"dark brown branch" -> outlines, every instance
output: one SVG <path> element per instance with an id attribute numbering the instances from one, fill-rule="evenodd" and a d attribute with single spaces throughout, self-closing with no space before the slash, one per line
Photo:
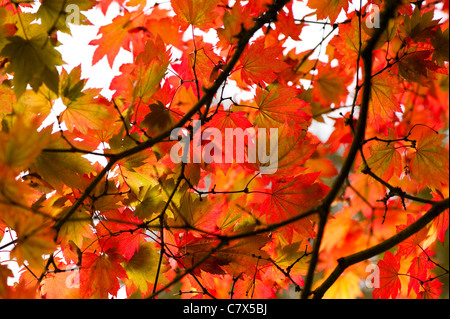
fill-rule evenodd
<path id="1" fill-rule="evenodd" d="M 313 252 L 306 278 L 303 292 L 301 296 L 304 299 L 308 298 L 313 281 L 315 269 L 318 261 L 320 247 L 329 213 L 329 209 L 339 193 L 349 174 L 356 156 L 360 149 L 360 146 L 365 137 L 365 132 L 369 105 L 371 94 L 372 54 L 379 39 L 384 31 L 387 27 L 389 21 L 393 16 L 396 10 L 397 6 L 401 1 L 396 0 L 392 0 L 387 3 L 384 11 L 381 17 L 380 26 L 368 41 L 366 46 L 361 53 L 361 57 L 364 64 L 364 87 L 359 118 L 353 141 L 349 151 L 347 157 L 339 174 L 335 180 L 332 187 L 323 202 L 320 210 L 318 232 L 314 243 Z"/>

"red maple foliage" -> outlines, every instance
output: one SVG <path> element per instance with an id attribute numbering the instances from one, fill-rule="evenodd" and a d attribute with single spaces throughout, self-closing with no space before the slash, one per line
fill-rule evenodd
<path id="1" fill-rule="evenodd" d="M 183 298 L 274 298 L 299 294 L 303 298 L 439 298 L 448 294 L 448 287 L 440 281 L 449 270 L 440 260 L 442 246 L 448 239 L 449 192 L 448 1 L 257 0 L 253 1 L 199 0 L 173 0 L 162 4 L 139 0 L 28 1 L 24 3 L 0 0 L 0 298 L 108 298 L 112 297 L 157 298 L 164 292 Z M 102 96 L 100 88 L 89 88 L 81 66 L 69 67 L 58 49 L 60 33 L 71 34 L 73 24 L 91 25 L 85 11 L 100 10 L 105 14 L 111 6 L 120 6 L 120 13 L 98 30 L 98 38 L 91 40 L 93 65 L 105 59 L 112 68 L 121 49 L 130 52 L 133 62 L 120 65 L 120 73 L 106 84 L 113 92 L 111 97 Z M 319 26 L 321 37 L 305 39 L 312 25 Z M 314 127 L 319 123 L 330 126 L 325 136 Z M 373 275 L 365 270 L 368 265 L 375 266 Z M 53 128 L 47 123 L 54 116 Z"/>

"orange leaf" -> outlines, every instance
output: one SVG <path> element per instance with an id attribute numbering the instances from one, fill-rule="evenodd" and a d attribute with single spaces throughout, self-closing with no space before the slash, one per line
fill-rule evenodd
<path id="1" fill-rule="evenodd" d="M 306 5 L 312 9 L 316 9 L 316 14 L 318 20 L 329 18 L 331 25 L 335 22 L 342 9 L 344 9 L 347 13 L 349 0 L 309 0 Z"/>
<path id="2" fill-rule="evenodd" d="M 83 298 L 98 298 L 103 299 L 107 298 L 109 294 L 116 296 L 120 287 L 119 278 L 126 278 L 127 276 L 125 271 L 120 263 L 123 262 L 123 257 L 117 254 L 107 254 L 83 253 L 82 266 L 80 272 L 80 296 Z"/>
<path id="3" fill-rule="evenodd" d="M 407 257 L 408 256 L 417 249 L 420 244 L 428 237 L 428 228 L 426 227 L 413 235 L 409 237 L 398 245 L 399 249 L 396 255 L 399 256 L 403 256 Z M 395 228 L 397 228 L 397 233 L 401 231 L 411 224 L 417 220 L 411 215 L 407 215 L 407 221 L 406 225 L 399 225 Z M 417 219 L 420 217 L 418 215 Z"/>
<path id="4" fill-rule="evenodd" d="M 172 7 L 183 26 L 185 28 L 190 24 L 196 27 L 202 28 L 215 19 L 216 15 L 211 13 L 216 7 L 220 0 L 172 0 L 171 3 Z"/>
<path id="5" fill-rule="evenodd" d="M 389 76 L 385 71 L 377 75 L 371 79 L 371 96 L 369 104 L 368 121 L 372 125 L 378 130 L 395 118 L 395 112 L 402 112 L 397 96 L 396 95 L 402 92 L 401 85 L 394 77 Z"/>
<path id="6" fill-rule="evenodd" d="M 145 15 L 134 12 L 125 11 L 124 16 L 119 16 L 113 19 L 112 23 L 100 27 L 98 34 L 102 34 L 102 38 L 93 40 L 88 44 L 98 46 L 94 53 L 92 64 L 96 64 L 98 62 L 106 55 L 109 63 L 112 68 L 115 59 L 121 48 L 130 51 L 130 44 L 133 43 L 133 49 L 135 53 L 137 52 L 135 43 L 139 41 L 133 41 L 136 34 L 130 31 L 137 27 L 145 25 Z"/>

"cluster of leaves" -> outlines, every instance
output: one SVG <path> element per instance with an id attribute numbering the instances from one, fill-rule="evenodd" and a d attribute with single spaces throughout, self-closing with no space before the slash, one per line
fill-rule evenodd
<path id="1" fill-rule="evenodd" d="M 345 0 L 274 1 L 172 0 L 167 7 L 138 0 L 114 0 L 123 10 L 110 24 L 100 27 L 98 38 L 89 43 L 95 47 L 92 64 L 106 58 L 111 67 L 121 49 L 131 52 L 134 63 L 123 64 L 109 87 L 115 92 L 111 99 L 102 96 L 99 89 L 87 88 L 79 66 L 68 70 L 58 50 L 58 32 L 69 33 L 67 5 L 77 5 L 82 12 L 91 9 L 107 11 L 113 0 L 67 0 L 0 1 L 0 237 L 0 250 L 10 250 L 10 260 L 0 260 L 0 298 L 106 298 L 117 295 L 122 286 L 127 297 L 155 297 L 167 291 L 185 298 L 273 298 L 292 287 L 304 297 L 353 298 L 364 296 L 360 285 L 368 275 L 364 268 L 378 257 L 379 284 L 373 291 L 373 298 L 438 298 L 442 290 L 440 278 L 449 272 L 434 257 L 436 246 L 447 240 L 449 195 L 448 132 L 448 1 L 369 1 L 365 6 Z M 225 128 L 278 128 L 277 173 L 259 174 L 265 163 L 239 163 L 233 153 L 234 163 L 172 163 L 170 132 L 177 127 L 192 133 L 194 119 L 225 132 Z M 301 42 L 303 28 L 313 23 L 323 25 L 324 37 L 303 52 L 288 48 L 291 42 Z M 312 122 L 330 120 L 334 123 L 329 138 L 322 142 L 310 129 Z M 372 5 L 381 7 L 380 26 L 370 29 L 366 21 Z M 8 286 L 12 263 L 22 266 L 18 282 Z M 295 9 L 298 4 L 307 5 L 313 12 L 300 18 Z M 55 129 L 43 124 L 50 114 L 56 115 Z M 327 55 L 329 63 L 312 57 L 320 51 Z M 105 158 L 104 162 L 91 161 L 87 155 Z M 240 99 L 240 91 L 253 96 L 250 100 Z M 225 149 L 217 140 L 203 141 L 218 144 L 216 150 Z M 62 102 L 64 109 L 60 112 L 55 105 Z M 79 22 L 91 24 L 84 15 Z M 210 32 L 218 36 L 211 42 Z"/>

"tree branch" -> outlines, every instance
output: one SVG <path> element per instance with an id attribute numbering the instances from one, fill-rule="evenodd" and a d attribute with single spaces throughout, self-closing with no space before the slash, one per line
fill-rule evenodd
<path id="1" fill-rule="evenodd" d="M 364 65 L 364 88 L 363 92 L 359 118 L 354 138 L 346 159 L 340 172 L 335 180 L 331 189 L 323 201 L 319 216 L 319 220 L 318 233 L 314 243 L 313 252 L 311 260 L 306 277 L 304 289 L 301 298 L 305 299 L 308 298 L 313 281 L 314 274 L 318 259 L 319 251 L 324 232 L 325 226 L 328 218 L 329 210 L 333 202 L 336 198 L 341 188 L 349 174 L 361 144 L 364 141 L 368 110 L 371 94 L 372 54 L 375 47 L 382 34 L 387 27 L 389 21 L 393 16 L 397 7 L 401 1 L 397 0 L 392 0 L 387 3 L 381 17 L 380 26 L 369 40 L 361 55 Z"/>
<path id="2" fill-rule="evenodd" d="M 373 257 L 386 251 L 392 248 L 419 231 L 448 208 L 449 208 L 450 204 L 449 198 L 435 203 L 429 211 L 423 216 L 403 230 L 384 241 L 379 244 L 354 254 L 338 259 L 338 265 L 334 270 L 318 288 L 313 292 L 315 300 L 323 297 L 324 293 L 330 288 L 339 277 L 345 269 L 352 265 Z"/>

